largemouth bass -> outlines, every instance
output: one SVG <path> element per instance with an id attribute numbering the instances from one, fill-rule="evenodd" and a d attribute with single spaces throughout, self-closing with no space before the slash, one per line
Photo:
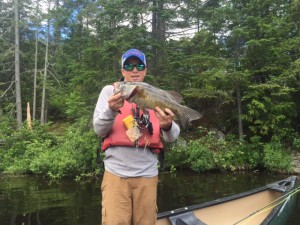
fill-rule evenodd
<path id="1" fill-rule="evenodd" d="M 136 103 L 141 109 L 153 109 L 157 106 L 163 110 L 166 108 L 170 109 L 180 121 L 183 127 L 185 128 L 190 125 L 191 121 L 199 119 L 202 117 L 202 114 L 186 106 L 179 104 L 168 92 L 143 82 L 120 82 L 116 85 L 115 94 L 121 92 L 125 100 Z"/>

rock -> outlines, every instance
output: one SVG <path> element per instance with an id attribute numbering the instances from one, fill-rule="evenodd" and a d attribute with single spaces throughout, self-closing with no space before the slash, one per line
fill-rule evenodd
<path id="1" fill-rule="evenodd" d="M 300 174 L 300 153 L 298 152 L 294 153 L 293 153 L 292 157 L 293 157 L 292 165 L 293 169 L 293 172 L 296 174 Z"/>

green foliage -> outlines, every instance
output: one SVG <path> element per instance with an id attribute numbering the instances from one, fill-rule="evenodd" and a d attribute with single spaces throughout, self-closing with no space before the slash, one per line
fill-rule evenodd
<path id="1" fill-rule="evenodd" d="M 188 146 L 187 150 L 189 154 L 188 162 L 190 166 L 194 171 L 201 172 L 212 170 L 214 167 L 214 161 L 212 152 L 210 150 L 209 145 L 205 144 L 200 140 L 195 140 L 197 141 L 191 141 Z"/>
<path id="2" fill-rule="evenodd" d="M 79 173 L 85 173 L 93 171 L 96 166 L 96 154 L 97 140 L 93 131 L 87 125 L 87 120 L 81 119 L 75 123 L 67 129 L 64 136 L 60 138 L 58 147 L 48 156 L 53 160 L 53 164 L 51 161 L 47 164 L 48 166 L 48 171 L 47 173 L 51 176 L 73 176 Z M 36 166 L 42 166 L 44 162 L 42 161 L 46 158 L 42 157 L 37 160 Z"/>
<path id="3" fill-rule="evenodd" d="M 291 132 L 292 132 L 291 125 L 292 118 L 296 115 L 294 103 L 291 100 L 291 95 L 295 90 L 291 88 L 282 88 L 281 84 L 275 80 L 265 84 L 251 85 L 248 93 L 244 94 L 244 101 L 248 102 L 247 105 L 247 113 L 243 117 L 245 121 L 249 122 L 249 127 L 254 135 L 269 136 L 275 135 L 284 138 L 288 137 Z"/>
<path id="4" fill-rule="evenodd" d="M 259 166 L 260 152 L 258 147 L 256 143 L 249 143 L 239 140 L 232 136 L 232 137 L 229 136 L 225 139 L 216 139 L 215 134 L 211 132 L 210 144 L 216 146 L 212 149 L 214 149 L 214 159 L 217 169 L 222 170 L 227 170 L 231 171 L 240 170 L 251 170 L 256 168 Z"/>
<path id="5" fill-rule="evenodd" d="M 36 157 L 42 152 L 57 144 L 57 140 L 55 136 L 47 131 L 48 127 L 46 126 L 36 126 L 36 129 L 33 131 L 29 130 L 25 127 L 23 127 L 19 130 L 12 130 L 3 138 L 4 144 L 3 156 L 1 159 L 2 163 L 2 170 L 8 173 L 30 173 L 30 165 L 32 161 Z"/>
<path id="6" fill-rule="evenodd" d="M 13 133 L 13 131 L 17 128 L 14 126 L 14 122 L 15 122 L 13 118 L 9 116 L 1 115 L 0 126 L 1 127 L 0 132 L 0 139 L 3 140 L 12 133 Z"/>
<path id="7" fill-rule="evenodd" d="M 259 136 L 255 136 L 250 139 L 249 142 L 237 140 L 235 137 L 229 137 L 225 139 L 217 139 L 214 132 L 209 132 L 207 135 L 195 140 L 188 142 L 188 144 L 175 145 L 167 155 L 167 163 L 172 166 L 188 168 L 198 172 L 202 172 L 214 170 L 228 171 L 243 170 L 265 169 L 276 172 L 289 172 L 291 169 L 291 158 L 289 153 L 283 149 L 283 146 L 279 142 L 263 143 Z"/>
<path id="8" fill-rule="evenodd" d="M 300 97 L 299 1 L 259 1 L 259 5 L 254 1 L 184 1 L 183 5 L 175 1 L 114 1 L 101 0 L 97 1 L 64 1 L 48 13 L 39 14 L 40 26 L 49 18 L 55 24 L 50 36 L 47 88 L 47 118 L 55 122 L 79 120 L 61 132 L 52 132 L 53 126 L 40 127 L 34 124 L 34 131 L 29 131 L 24 128 L 17 130 L 12 119 L 15 113 L 15 95 L 13 90 L 14 70 L 13 31 L 14 15 L 11 1 L 1 2 L 0 17 L 5 18 L 0 25 L 0 128 L 0 149 L 0 170 L 13 173 L 47 173 L 53 177 L 61 177 L 80 172 L 89 174 L 96 170 L 91 160 L 95 157 L 90 148 L 95 148 L 95 138 L 90 126 L 86 127 L 80 119 L 92 113 L 101 89 L 104 85 L 113 83 L 120 78 L 120 59 L 123 52 L 132 47 L 142 49 L 147 55 L 148 73 L 146 81 L 169 90 L 176 90 L 182 94 L 186 105 L 204 113 L 203 126 L 212 127 L 223 131 L 225 135 L 238 133 L 237 118 L 243 117 L 244 135 L 249 141 L 240 142 L 234 139 L 217 140 L 211 135 L 185 144 L 181 142 L 173 147 L 167 157 L 168 164 L 179 167 L 191 167 L 199 172 L 212 168 L 227 170 L 265 166 L 262 157 L 264 145 L 275 137 L 277 142 L 288 143 L 295 149 L 299 149 L 299 138 L 292 135 L 299 125 Z M 26 102 L 32 102 L 35 41 L 36 19 L 27 15 L 35 15 L 36 9 L 25 4 L 19 4 L 20 14 L 20 50 L 22 99 L 23 109 Z M 38 46 L 37 115 L 40 115 L 40 102 L 42 82 L 39 75 L 44 71 L 45 48 Z M 45 29 L 38 27 L 40 43 L 45 43 Z M 239 116 L 236 101 L 241 97 L 242 101 Z M 183 37 L 184 29 L 195 33 Z"/>
<path id="9" fill-rule="evenodd" d="M 79 118 L 83 115 L 84 115 L 88 114 L 84 99 L 83 99 L 82 95 L 79 94 L 79 92 L 72 92 L 66 99 L 65 103 L 67 107 L 66 112 L 67 115 L 71 118 L 75 119 Z"/>
<path id="10" fill-rule="evenodd" d="M 189 153 L 186 149 L 187 147 L 187 143 L 184 139 L 180 137 L 176 142 L 176 143 L 171 146 L 169 151 L 166 151 L 166 163 L 169 165 L 174 167 L 175 166 L 178 168 L 186 168 L 188 165 L 187 161 L 188 159 Z"/>
<path id="11" fill-rule="evenodd" d="M 34 173 L 35 174 L 47 175 L 53 178 L 59 178 L 68 176 L 73 177 L 79 174 L 86 174 L 95 172 L 99 173 L 96 163 L 96 150 L 98 142 L 95 135 L 86 119 L 81 119 L 71 125 L 62 133 L 56 133 L 55 131 L 51 131 L 51 126 L 41 126 L 35 125 L 33 131 L 24 128 L 11 134 L 4 139 L 5 148 L 1 153 L 1 166 L 0 168 L 4 173 L 15 174 Z"/>
<path id="12" fill-rule="evenodd" d="M 263 168 L 263 161 L 262 156 L 264 143 L 261 140 L 260 136 L 252 136 L 248 142 L 244 141 L 243 140 L 242 145 L 241 147 L 245 153 L 244 156 L 244 157 L 246 168 L 252 169 L 259 168 Z"/>
<path id="13" fill-rule="evenodd" d="M 292 159 L 289 153 L 284 150 L 283 145 L 278 142 L 273 141 L 264 145 L 264 155 L 263 162 L 264 160 L 264 165 L 268 170 L 278 172 L 290 172 L 291 170 L 291 163 Z"/>

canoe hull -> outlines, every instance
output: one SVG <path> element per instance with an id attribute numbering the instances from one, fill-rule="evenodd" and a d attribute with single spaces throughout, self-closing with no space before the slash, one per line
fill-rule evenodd
<path id="1" fill-rule="evenodd" d="M 292 195 L 286 200 L 287 201 L 280 206 L 282 207 L 278 207 L 278 209 L 274 214 L 274 216 L 270 215 L 270 221 L 268 220 L 264 221 L 266 222 L 262 224 L 265 225 L 282 225 L 286 224 L 289 218 L 293 212 L 294 211 L 297 199 L 297 194 L 293 195 Z"/>
<path id="2" fill-rule="evenodd" d="M 171 211 L 158 214 L 157 225 L 186 225 L 184 224 L 203 225 L 207 224 L 210 225 L 231 225 L 235 224 L 240 225 L 281 225 L 285 224 L 293 210 L 296 202 L 296 198 L 299 188 L 296 188 L 296 176 L 293 176 L 286 179 L 246 192 L 216 200 Z"/>

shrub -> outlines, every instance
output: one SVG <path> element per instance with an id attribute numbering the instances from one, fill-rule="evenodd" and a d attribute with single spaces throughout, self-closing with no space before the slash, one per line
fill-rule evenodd
<path id="1" fill-rule="evenodd" d="M 189 155 L 189 153 L 187 149 L 188 145 L 186 141 L 182 138 L 180 137 L 175 143 L 170 146 L 170 150 L 165 152 L 167 153 L 165 154 L 166 158 L 166 162 L 167 166 L 173 168 L 174 170 L 174 167 L 181 168 L 189 167 L 188 166 L 188 162 L 187 162 Z"/>
<path id="2" fill-rule="evenodd" d="M 247 169 L 252 169 L 259 168 L 263 166 L 263 144 L 259 136 L 254 136 L 252 137 L 251 137 L 249 142 L 245 142 L 245 141 L 242 142 L 240 147 L 244 153 L 243 156 L 243 158 L 246 170 Z"/>
<path id="3" fill-rule="evenodd" d="M 273 141 L 264 145 L 264 155 L 263 159 L 264 165 L 268 170 L 278 172 L 289 172 L 291 171 L 291 167 L 292 157 L 284 150 L 282 145 L 278 142 Z"/>
<path id="4" fill-rule="evenodd" d="M 190 142 L 187 150 L 189 151 L 189 156 L 188 161 L 191 167 L 194 171 L 201 172 L 211 170 L 214 168 L 214 161 L 213 156 L 209 148 L 209 145 L 204 144 L 201 140 L 192 141 Z"/>
<path id="5" fill-rule="evenodd" d="M 79 174 L 92 173 L 99 170 L 96 164 L 96 150 L 98 141 L 87 119 L 81 119 L 72 124 L 64 131 L 58 131 L 61 133 L 57 133 L 50 130 L 54 127 L 36 125 L 32 131 L 25 128 L 11 132 L 11 135 L 7 135 L 5 141 L 5 149 L 0 152 L 0 170 L 7 173 L 27 174 L 32 173 L 36 174 L 47 175 L 53 178 L 58 178 L 67 176 L 74 177 Z"/>
<path id="6" fill-rule="evenodd" d="M 12 130 L 8 132 L 4 140 L 4 149 L 2 150 L 1 165 L 1 170 L 7 173 L 31 173 L 30 165 L 35 158 L 43 151 L 45 151 L 51 147 L 56 145 L 57 140 L 55 136 L 47 131 L 48 126 L 36 126 L 37 128 L 31 131 L 24 127 L 19 130 Z"/>

